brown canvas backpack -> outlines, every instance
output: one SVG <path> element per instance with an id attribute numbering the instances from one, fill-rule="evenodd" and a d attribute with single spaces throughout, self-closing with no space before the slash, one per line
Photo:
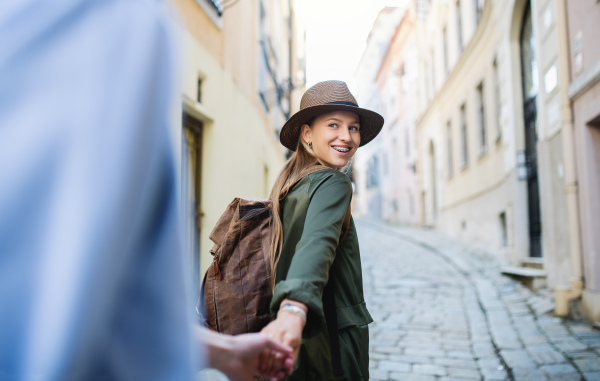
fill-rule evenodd
<path id="1" fill-rule="evenodd" d="M 272 296 L 269 254 L 271 231 L 271 217 L 272 205 L 270 201 L 257 201 L 235 198 L 222 215 L 209 236 L 215 244 L 210 251 L 213 256 L 213 261 L 205 274 L 196 310 L 200 324 L 219 332 L 233 335 L 252 332 L 258 332 L 271 321 L 269 308 Z M 296 179 L 287 186 L 287 190 L 308 174 L 327 168 L 319 165 L 308 168 Z M 350 223 L 350 207 L 342 227 L 340 242 L 345 238 Z"/>

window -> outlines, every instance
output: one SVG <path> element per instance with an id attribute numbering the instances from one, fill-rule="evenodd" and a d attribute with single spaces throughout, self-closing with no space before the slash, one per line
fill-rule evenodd
<path id="1" fill-rule="evenodd" d="M 473 0 L 474 2 L 475 15 L 476 25 L 478 25 L 481 18 L 481 15 L 483 7 L 483 0 Z"/>
<path id="2" fill-rule="evenodd" d="M 389 163 L 388 162 L 388 156 L 387 152 L 384 152 L 383 155 L 383 174 L 387 176 L 389 172 L 388 167 Z"/>
<path id="3" fill-rule="evenodd" d="M 430 76 L 426 74 L 425 79 L 425 91 L 427 100 L 429 101 L 432 99 L 431 80 Z M 424 66 L 425 66 L 424 70 L 425 74 L 430 72 L 429 66 L 429 62 L 425 60 Z"/>
<path id="4" fill-rule="evenodd" d="M 500 232 L 500 237 L 501 247 L 507 247 L 508 245 L 507 223 L 506 218 L 506 214 L 507 213 L 503 212 L 499 214 Z"/>
<path id="5" fill-rule="evenodd" d="M 478 114 L 479 136 L 480 140 L 479 141 L 480 155 L 487 151 L 487 139 L 486 126 L 485 103 L 484 86 L 483 81 L 477 86 L 476 92 L 478 109 Z"/>
<path id="6" fill-rule="evenodd" d="M 194 0 L 200 7 L 204 12 L 213 24 L 214 23 L 217 28 L 222 29 L 224 25 L 223 24 L 223 18 L 222 16 L 224 11 L 227 6 L 224 0 Z"/>
<path id="7" fill-rule="evenodd" d="M 408 89 L 408 79 L 406 71 L 406 66 L 404 62 L 401 65 L 400 69 L 401 77 L 401 88 L 403 93 L 407 93 Z"/>
<path id="8" fill-rule="evenodd" d="M 366 185 L 367 189 L 379 186 L 379 162 L 377 156 L 372 156 L 369 160 L 367 164 L 367 178 Z"/>
<path id="9" fill-rule="evenodd" d="M 399 163 L 397 159 L 396 158 L 400 159 L 401 156 L 396 153 L 398 153 L 400 148 L 398 143 L 398 139 L 395 135 L 392 140 L 392 152 L 391 159 L 389 165 L 390 163 L 390 172 L 393 174 L 398 172 L 397 168 L 398 168 Z"/>
<path id="10" fill-rule="evenodd" d="M 523 21 L 522 30 L 520 39 L 522 71 L 523 95 L 524 100 L 532 99 L 536 97 L 538 92 L 538 72 L 537 59 L 535 49 L 535 42 L 531 17 L 531 11 L 529 7 Z"/>
<path id="11" fill-rule="evenodd" d="M 462 53 L 464 46 L 463 47 L 462 28 L 462 22 L 461 13 L 460 0 L 457 0 L 455 4 L 456 21 L 457 33 L 458 50 L 459 54 Z"/>
<path id="12" fill-rule="evenodd" d="M 438 174 L 438 170 L 436 160 L 436 154 L 435 147 L 433 141 L 430 141 L 429 158 L 430 165 L 431 187 L 431 202 L 434 219 L 437 217 L 438 207 L 437 180 Z"/>
<path id="13" fill-rule="evenodd" d="M 408 49 L 403 61 L 401 70 L 402 76 L 402 89 L 406 94 L 417 78 L 418 74 L 418 55 L 416 46 L 413 45 Z"/>
<path id="14" fill-rule="evenodd" d="M 494 88 L 494 97 L 495 115 L 495 119 L 496 139 L 499 139 L 501 135 L 501 117 L 502 117 L 501 113 L 500 90 L 500 83 L 499 76 L 497 59 L 495 59 L 493 63 Z"/>
<path id="15" fill-rule="evenodd" d="M 449 70 L 448 54 L 447 37 L 447 30 L 446 26 L 444 26 L 442 34 L 443 34 L 443 52 L 444 70 L 444 74 L 448 76 Z"/>
<path id="16" fill-rule="evenodd" d="M 202 86 L 203 82 L 202 78 L 198 78 L 197 85 L 197 102 L 200 103 L 202 102 Z"/>
<path id="17" fill-rule="evenodd" d="M 388 79 L 385 90 L 387 97 L 386 95 L 387 102 L 384 104 L 385 108 L 385 113 L 391 117 L 398 112 L 398 94 L 399 86 L 398 82 L 399 80 L 397 72 L 393 72 Z"/>
<path id="18" fill-rule="evenodd" d="M 265 8 L 262 0 L 259 0 L 259 32 L 261 41 L 258 48 L 258 83 L 259 97 L 263 106 L 265 111 L 268 113 L 270 109 L 270 104 L 271 102 L 269 88 L 268 90 L 269 83 L 268 79 L 269 73 L 269 68 L 267 48 L 265 46 L 268 35 L 268 27 Z"/>
<path id="19" fill-rule="evenodd" d="M 447 122 L 446 129 L 447 151 L 448 178 L 451 178 L 453 175 L 453 157 L 452 136 L 451 122 L 449 119 Z"/>
<path id="20" fill-rule="evenodd" d="M 219 16 L 222 16 L 223 8 L 223 0 L 207 0 L 210 5 L 216 10 Z"/>
<path id="21" fill-rule="evenodd" d="M 431 72 L 430 76 L 431 80 L 431 83 L 432 99 L 435 95 L 436 82 L 435 77 L 435 57 L 433 49 L 431 52 L 431 58 L 430 63 L 431 61 L 431 68 L 430 66 Z"/>
<path id="22" fill-rule="evenodd" d="M 466 115 L 466 104 L 463 104 L 460 109 L 460 120 L 461 142 L 461 149 L 462 153 L 461 158 L 461 167 L 464 168 L 468 166 L 468 129 Z"/>
<path id="23" fill-rule="evenodd" d="M 410 138 L 410 132 L 408 127 L 406 127 L 405 132 L 405 152 L 406 158 L 409 158 L 411 153 L 410 147 L 411 149 Z"/>
<path id="24" fill-rule="evenodd" d="M 426 19 L 426 18 L 428 14 L 431 0 L 417 0 L 417 13 L 420 19 Z"/>

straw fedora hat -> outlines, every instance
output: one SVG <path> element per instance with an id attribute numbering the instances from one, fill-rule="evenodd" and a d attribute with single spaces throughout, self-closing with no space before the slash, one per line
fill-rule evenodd
<path id="1" fill-rule="evenodd" d="M 292 151 L 296 150 L 297 145 L 300 134 L 301 126 L 314 117 L 324 113 L 340 110 L 345 111 L 350 111 L 356 113 L 360 119 L 360 131 L 361 141 L 360 146 L 363 146 L 375 138 L 380 131 L 384 123 L 384 118 L 379 114 L 370 110 L 358 107 L 356 100 L 349 90 L 345 82 L 333 80 L 318 83 L 309 88 L 302 97 L 299 111 L 292 115 L 282 128 L 280 134 L 280 141 L 284 146 Z"/>

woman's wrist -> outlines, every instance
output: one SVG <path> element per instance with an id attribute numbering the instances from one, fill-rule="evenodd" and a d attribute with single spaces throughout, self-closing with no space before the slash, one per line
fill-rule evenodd
<path id="1" fill-rule="evenodd" d="M 291 319 L 296 320 L 301 323 L 302 328 L 306 325 L 307 317 L 307 307 L 303 303 L 287 299 L 284 299 L 280 304 L 280 306 L 277 317 L 285 316 L 285 319 Z"/>
<path id="2" fill-rule="evenodd" d="M 283 299 L 281 303 L 280 304 L 280 310 L 284 305 L 288 304 L 294 306 L 296 306 L 300 308 L 306 313 L 308 312 L 308 308 L 307 307 L 304 303 L 296 301 L 289 299 Z"/>
<path id="3" fill-rule="evenodd" d="M 288 303 L 280 307 L 279 312 L 288 312 L 293 314 L 301 318 L 302 319 L 304 324 L 306 324 L 307 316 L 305 311 L 301 308 L 299 306 Z"/>

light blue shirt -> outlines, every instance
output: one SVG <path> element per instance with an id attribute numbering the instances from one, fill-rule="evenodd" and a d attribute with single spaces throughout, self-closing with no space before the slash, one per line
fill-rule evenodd
<path id="1" fill-rule="evenodd" d="M 0 0 L 0 380 L 91 380 L 103 377 L 110 380 L 192 380 L 194 351 L 191 338 L 178 229 L 176 175 L 170 131 L 170 111 L 176 96 L 171 35 L 163 5 L 159 0 Z"/>

